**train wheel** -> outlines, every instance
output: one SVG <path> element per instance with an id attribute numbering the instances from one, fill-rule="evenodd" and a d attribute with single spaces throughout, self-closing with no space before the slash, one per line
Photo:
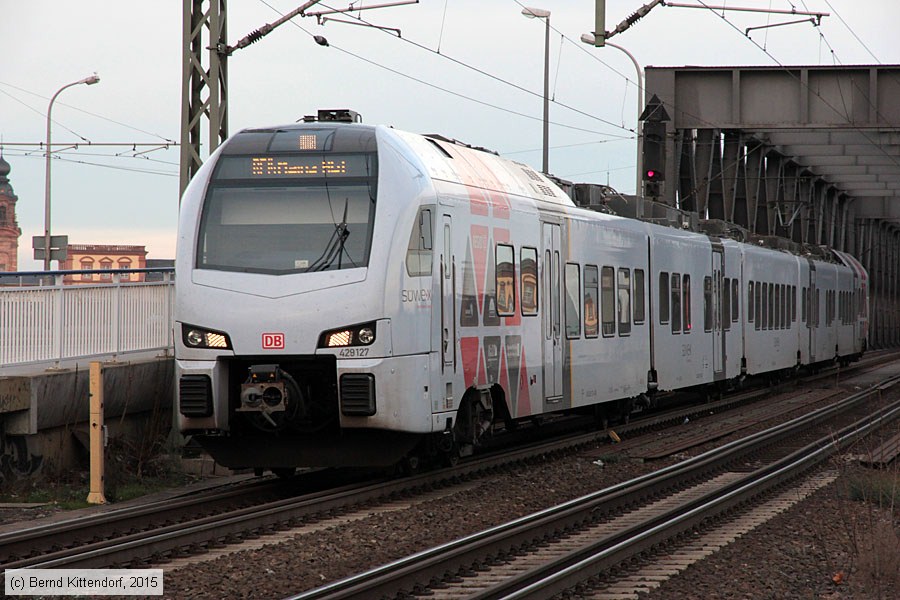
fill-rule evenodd
<path id="1" fill-rule="evenodd" d="M 444 454 L 443 458 L 443 462 L 445 466 L 452 467 L 457 465 L 460 457 L 458 449 L 455 443 L 452 448 Z"/>
<path id="2" fill-rule="evenodd" d="M 411 476 L 417 474 L 420 470 L 422 466 L 420 458 L 416 455 L 411 454 L 405 457 L 401 460 L 400 467 L 402 473 L 407 476 Z"/>

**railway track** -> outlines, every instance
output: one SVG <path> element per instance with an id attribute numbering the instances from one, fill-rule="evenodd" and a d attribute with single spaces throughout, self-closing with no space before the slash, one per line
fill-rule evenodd
<path id="1" fill-rule="evenodd" d="M 31 527 L 0 536 L 0 568 L 67 568 L 146 564 L 233 544 L 264 534 L 326 519 L 333 515 L 449 486 L 488 475 L 500 469 L 550 456 L 580 451 L 607 438 L 607 432 L 592 432 L 535 444 L 512 451 L 476 459 L 442 471 L 391 481 L 381 479 L 340 485 L 323 474 L 313 474 L 298 480 L 294 486 L 273 480 L 255 481 L 220 491 L 211 491 L 181 498 L 173 498 L 151 504 L 107 511 L 100 514 Z M 743 393 L 715 403 L 669 411 L 615 428 L 623 435 L 633 435 L 712 411 L 723 410 L 765 392 L 755 391 Z M 319 491 L 296 496 L 299 485 L 320 487 Z M 312 477 L 320 477 L 314 485 Z"/>
<path id="2" fill-rule="evenodd" d="M 900 382 L 900 374 L 830 406 L 637 479 L 394 562 L 386 566 L 294 596 L 294 600 L 332 600 L 352 598 L 404 598 L 426 594 L 435 598 L 547 598 L 582 585 L 579 593 L 604 582 L 598 577 L 637 556 L 651 555 L 673 543 L 678 537 L 709 525 L 787 485 L 831 456 L 900 414 L 900 399 L 868 415 L 867 401 Z M 850 426 L 836 426 L 851 420 Z"/>

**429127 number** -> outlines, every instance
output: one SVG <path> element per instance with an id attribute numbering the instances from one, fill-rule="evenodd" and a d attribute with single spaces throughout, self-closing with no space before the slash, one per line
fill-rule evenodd
<path id="1" fill-rule="evenodd" d="M 346 348 L 339 351 L 338 356 L 345 358 L 351 358 L 364 357 L 368 355 L 370 350 L 369 348 Z"/>

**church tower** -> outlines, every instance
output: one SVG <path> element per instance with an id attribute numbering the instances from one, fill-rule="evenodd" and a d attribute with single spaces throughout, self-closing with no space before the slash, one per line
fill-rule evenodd
<path id="1" fill-rule="evenodd" d="M 17 263 L 18 241 L 22 231 L 18 226 L 15 208 L 17 198 L 9 182 L 8 175 L 11 169 L 10 165 L 5 160 L 0 152 L 0 271 L 17 271 Z"/>

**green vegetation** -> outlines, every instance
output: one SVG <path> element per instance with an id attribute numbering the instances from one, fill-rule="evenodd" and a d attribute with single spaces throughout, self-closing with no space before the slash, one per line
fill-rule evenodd
<path id="1" fill-rule="evenodd" d="M 894 507 L 900 507 L 900 473 L 896 470 L 874 470 L 866 472 L 858 472 L 851 475 L 847 484 L 848 496 L 851 500 L 858 501 L 870 502 L 878 506 L 887 508 Z"/>

